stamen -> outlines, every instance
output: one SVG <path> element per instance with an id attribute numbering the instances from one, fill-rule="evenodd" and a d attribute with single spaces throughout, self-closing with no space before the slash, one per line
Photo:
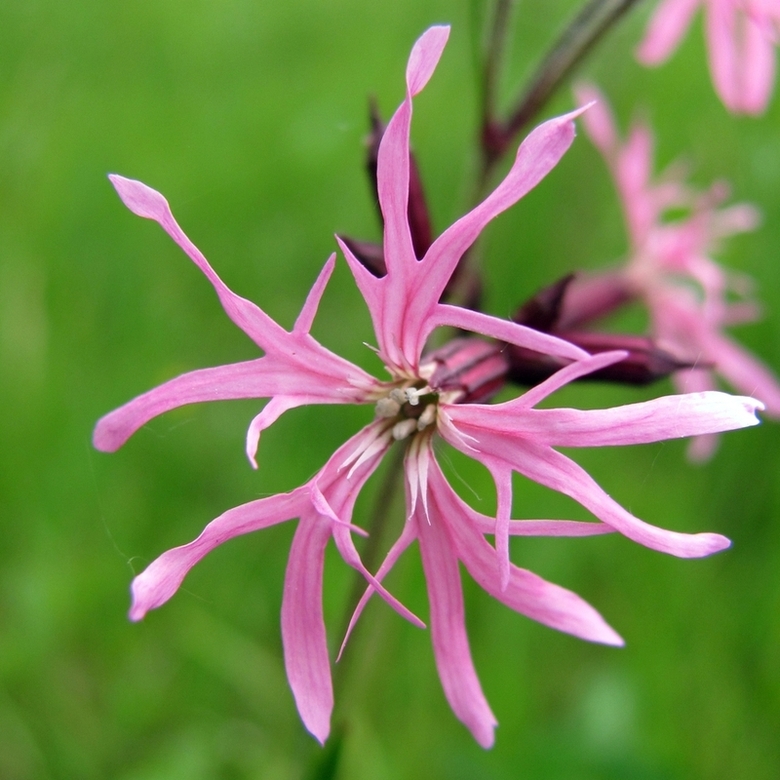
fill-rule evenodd
<path id="1" fill-rule="evenodd" d="M 395 440 L 400 441 L 404 439 L 417 429 L 417 420 L 409 418 L 401 421 L 395 424 L 392 429 L 392 435 Z"/>
<path id="2" fill-rule="evenodd" d="M 421 431 L 435 421 L 437 408 L 435 404 L 428 404 L 420 416 L 417 420 L 417 430 Z"/>
<path id="3" fill-rule="evenodd" d="M 417 406 L 421 397 L 432 392 L 431 388 L 427 386 L 420 388 L 409 387 L 404 390 L 405 398 L 411 406 Z"/>
<path id="4" fill-rule="evenodd" d="M 376 403 L 376 415 L 382 418 L 390 418 L 395 416 L 400 412 L 401 404 L 393 398 L 389 397 L 383 397 Z"/>
<path id="5" fill-rule="evenodd" d="M 403 390 L 399 388 L 393 388 L 389 394 L 390 399 L 391 399 L 399 404 L 399 409 L 409 399 Z"/>

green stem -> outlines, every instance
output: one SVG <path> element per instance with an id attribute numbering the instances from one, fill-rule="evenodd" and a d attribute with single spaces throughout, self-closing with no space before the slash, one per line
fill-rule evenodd
<path id="1" fill-rule="evenodd" d="M 506 121 L 502 122 L 490 115 L 483 123 L 483 161 L 480 179 L 480 189 L 486 184 L 499 160 L 513 143 L 516 137 L 537 115 L 575 68 L 624 14 L 641 0 L 590 0 L 561 35 L 540 64 L 527 89 Z"/>
<path id="2" fill-rule="evenodd" d="M 513 4 L 513 0 L 497 0 L 490 28 L 484 48 L 484 64 L 482 74 L 482 93 L 481 98 L 482 120 L 483 127 L 491 123 L 496 113 L 497 102 L 496 97 L 499 84 L 501 67 L 510 25 L 509 17 Z"/>

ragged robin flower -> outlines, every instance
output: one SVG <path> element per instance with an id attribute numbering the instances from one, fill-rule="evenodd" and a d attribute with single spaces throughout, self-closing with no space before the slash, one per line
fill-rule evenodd
<path id="1" fill-rule="evenodd" d="M 247 452 L 253 464 L 260 433 L 288 409 L 307 404 L 364 404 L 373 420 L 344 443 L 310 481 L 290 492 L 259 499 L 230 510 L 211 522 L 192 543 L 166 551 L 133 581 L 130 617 L 136 621 L 171 598 L 192 566 L 228 538 L 298 518 L 286 573 L 282 605 L 282 638 L 288 679 L 304 725 L 322 743 L 329 734 L 333 692 L 322 605 L 323 555 L 331 536 L 344 560 L 364 575 L 368 586 L 413 623 L 421 625 L 363 566 L 351 535 L 362 531 L 352 520 L 357 495 L 391 446 L 406 446 L 407 523 L 380 576 L 414 537 L 419 540 L 428 584 L 434 652 L 445 694 L 454 711 L 484 748 L 492 745 L 495 722 L 477 679 L 466 638 L 458 560 L 489 593 L 523 615 L 587 640 L 617 645 L 623 642 L 593 608 L 573 593 L 509 563 L 509 535 L 581 536 L 617 531 L 646 546 L 683 557 L 705 556 L 729 545 L 723 536 L 707 533 L 692 535 L 663 530 L 640 521 L 611 499 L 580 467 L 552 447 L 638 443 L 755 425 L 756 400 L 711 392 L 672 397 L 608 410 L 534 409 L 535 404 L 572 379 L 624 357 L 621 351 L 594 356 L 560 339 L 505 320 L 439 302 L 441 294 L 461 256 L 489 222 L 535 186 L 559 160 L 574 138 L 573 114 L 553 119 L 536 128 L 524 141 L 507 176 L 487 198 L 438 237 L 420 260 L 414 255 L 407 217 L 409 185 L 409 136 L 413 97 L 423 89 L 436 67 L 448 37 L 448 27 L 432 27 L 413 46 L 406 71 L 407 96 L 387 126 L 378 154 L 378 192 L 384 220 L 385 275 L 375 277 L 342 245 L 345 257 L 372 316 L 377 349 L 390 377 L 377 379 L 326 349 L 309 332 L 336 257 L 332 255 L 316 281 L 291 332 L 286 331 L 254 304 L 230 291 L 178 225 L 164 197 L 144 184 L 118 176 L 110 177 L 123 202 L 135 214 L 158 222 L 209 279 L 228 315 L 266 354 L 254 360 L 186 373 L 138 397 L 100 420 L 93 439 L 100 450 L 114 451 L 151 418 L 182 405 L 219 399 L 270 398 L 248 429 Z M 434 447 L 441 439 L 486 465 L 495 479 L 499 504 L 496 517 L 479 515 L 459 498 L 439 470 Z M 511 477 L 513 470 L 573 497 L 593 512 L 599 522 L 511 521 Z M 501 383 L 506 364 L 501 355 L 501 344 L 509 343 L 568 361 L 557 374 L 513 401 L 495 405 L 481 404 Z M 479 334 L 426 353 L 426 343 L 434 329 L 450 327 Z"/>
<path id="2" fill-rule="evenodd" d="M 576 90 L 577 100 L 596 102 L 582 120 L 587 133 L 606 160 L 615 181 L 624 214 L 629 240 L 629 250 L 625 265 L 614 270 L 575 280 L 566 291 L 558 330 L 564 330 L 600 317 L 626 302 L 639 299 L 647 308 L 651 319 L 652 334 L 657 344 L 687 365 L 672 376 L 680 392 L 714 389 L 717 376 L 739 391 L 762 400 L 770 417 L 780 418 L 780 383 L 772 371 L 726 333 L 725 328 L 758 319 L 758 308 L 750 298 L 752 279 L 730 272 L 711 258 L 725 237 L 755 228 L 759 221 L 758 210 L 747 204 L 722 205 L 729 192 L 724 182 L 717 182 L 706 192 L 698 192 L 684 181 L 684 167 L 675 164 L 657 177 L 653 172 L 653 135 L 643 122 L 635 122 L 624 142 L 619 137 L 606 100 L 593 86 L 581 85 Z M 701 461 L 711 455 L 718 439 L 710 435 L 695 438 L 689 451 L 692 458 Z"/>

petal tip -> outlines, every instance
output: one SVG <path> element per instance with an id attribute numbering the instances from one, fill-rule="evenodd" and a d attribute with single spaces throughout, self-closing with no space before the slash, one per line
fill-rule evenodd
<path id="1" fill-rule="evenodd" d="M 159 192 L 137 180 L 127 178 L 117 174 L 109 174 L 108 177 L 122 201 L 128 209 L 138 216 L 157 221 L 170 212 L 168 202 Z"/>
<path id="2" fill-rule="evenodd" d="M 418 94 L 426 85 L 433 73 L 438 63 L 449 36 L 450 28 L 447 24 L 429 27 L 418 39 L 413 47 L 409 57 L 406 74 L 407 88 L 412 96 Z"/>
<path id="3" fill-rule="evenodd" d="M 114 428 L 107 423 L 107 418 L 103 417 L 96 425 L 92 437 L 92 443 L 95 449 L 99 451 L 109 453 L 117 451 L 124 443 L 124 439 L 118 434 Z"/>
<path id="4" fill-rule="evenodd" d="M 605 629 L 602 637 L 598 640 L 603 644 L 614 647 L 624 647 L 626 643 L 624 639 L 615 631 L 612 628 L 605 624 Z"/>
<path id="5" fill-rule="evenodd" d="M 495 743 L 495 735 L 494 730 L 497 725 L 494 721 L 492 725 L 479 734 L 475 733 L 473 735 L 478 744 L 484 749 L 487 750 L 492 749 Z"/>
<path id="6" fill-rule="evenodd" d="M 712 553 L 716 553 L 722 551 L 731 547 L 732 543 L 730 539 L 719 534 L 708 534 L 708 536 L 712 537 Z"/>
<path id="7" fill-rule="evenodd" d="M 133 622 L 140 622 L 145 616 L 148 610 L 143 605 L 139 603 L 133 592 L 133 598 L 130 610 L 129 609 L 128 616 L 129 620 Z"/>
<path id="8" fill-rule="evenodd" d="M 319 742 L 321 747 L 324 747 L 330 735 L 330 711 L 313 716 L 311 713 L 306 717 L 299 711 L 303 724 L 308 732 Z"/>

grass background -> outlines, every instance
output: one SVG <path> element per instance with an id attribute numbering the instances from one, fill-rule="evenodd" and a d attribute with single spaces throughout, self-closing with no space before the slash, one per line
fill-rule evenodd
<path id="1" fill-rule="evenodd" d="M 474 170 L 475 78 L 472 41 L 480 4 L 459 0 L 204 2 L 5 0 L 0 7 L 0 735 L 0 778 L 171 780 L 313 777 L 324 755 L 299 723 L 283 672 L 278 624 L 283 575 L 293 523 L 233 541 L 201 562 L 174 600 L 136 626 L 126 621 L 129 579 L 161 552 L 194 537 L 205 523 L 230 506 L 300 484 L 371 414 L 369 409 L 305 408 L 289 413 L 263 436 L 257 473 L 242 455 L 245 427 L 260 404 L 240 402 L 185 408 L 152 422 L 114 456 L 92 451 L 89 436 L 96 418 L 135 395 L 185 370 L 254 357 L 253 345 L 227 320 L 206 281 L 156 226 L 128 214 L 104 177 L 110 171 L 141 179 L 166 194 L 180 222 L 227 282 L 289 328 L 338 231 L 365 238 L 379 236 L 362 167 L 367 95 L 374 94 L 387 117 L 403 95 L 403 68 L 412 41 L 431 23 L 452 22 L 451 40 L 435 78 L 416 103 L 413 136 L 438 231 L 465 210 Z M 483 752 L 449 711 L 436 676 L 428 634 L 407 625 L 379 603 L 371 606 L 347 654 L 348 671 L 337 694 L 337 778 L 603 778 L 776 778 L 780 769 L 780 621 L 780 543 L 777 424 L 725 436 L 715 460 L 701 468 L 686 464 L 683 442 L 575 454 L 603 486 L 635 513 L 666 528 L 720 531 L 735 540 L 732 550 L 704 561 L 679 561 L 616 538 L 521 541 L 513 547 L 513 560 L 587 597 L 628 641 L 623 651 L 593 646 L 544 628 L 506 610 L 464 577 L 472 651 L 499 726 L 495 749 Z M 767 317 L 739 334 L 769 365 L 780 366 L 780 97 L 761 119 L 734 119 L 723 110 L 709 83 L 700 19 L 671 63 L 655 71 L 642 70 L 630 57 L 653 3 L 645 3 L 621 25 L 581 71 L 605 88 L 623 125 L 641 107 L 657 129 L 659 165 L 684 155 L 701 187 L 722 176 L 765 213 L 761 230 L 729 242 L 720 259 L 756 278 Z M 489 228 L 485 245 L 487 310 L 505 316 L 536 289 L 572 269 L 598 267 L 619 258 L 627 248 L 617 200 L 602 161 L 582 135 L 547 181 Z M 342 262 L 323 302 L 315 333 L 335 351 L 371 368 L 369 318 Z M 518 6 L 503 94 L 508 100 L 577 3 L 527 0 Z M 536 486 L 517 481 L 516 516 L 587 517 L 578 506 Z M 327 558 L 326 613 L 334 643 L 352 578 L 334 553 Z M 596 387 L 567 389 L 559 401 L 576 406 L 625 403 L 669 390 L 664 384 L 650 391 Z M 420 614 L 428 614 L 418 555 L 412 550 L 388 584 Z M 453 456 L 453 465 L 489 509 L 493 497 L 485 474 Z M 561 93 L 545 115 L 569 109 L 571 97 Z M 372 487 L 358 505 L 358 523 L 370 512 Z"/>

